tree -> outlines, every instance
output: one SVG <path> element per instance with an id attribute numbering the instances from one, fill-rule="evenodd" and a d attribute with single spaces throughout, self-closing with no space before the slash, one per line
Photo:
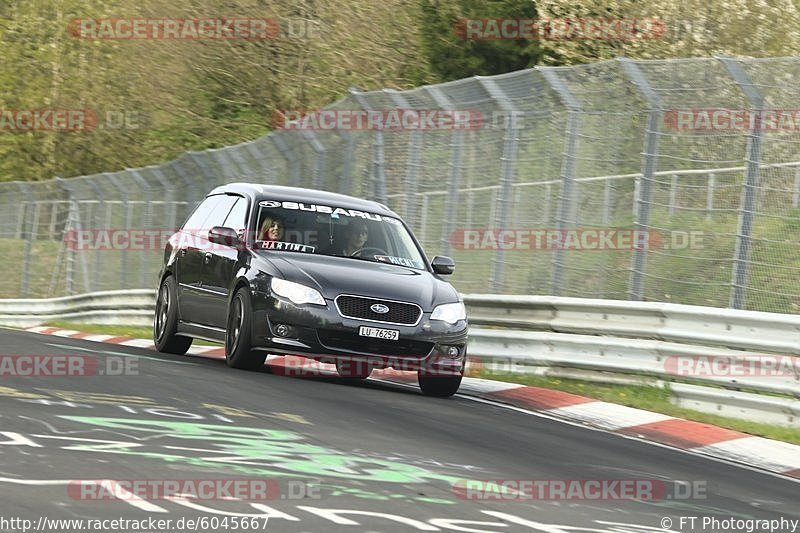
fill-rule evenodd
<path id="1" fill-rule="evenodd" d="M 460 31 L 465 19 L 486 19 L 499 18 L 530 19 L 538 17 L 536 4 L 530 0 L 498 0 L 491 2 L 483 0 L 459 0 L 453 1 L 419 0 L 422 11 L 421 22 L 423 47 L 433 72 L 444 81 L 479 75 L 493 75 L 531 67 L 542 62 L 551 55 L 549 49 L 536 40 L 498 40 L 467 39 Z"/>

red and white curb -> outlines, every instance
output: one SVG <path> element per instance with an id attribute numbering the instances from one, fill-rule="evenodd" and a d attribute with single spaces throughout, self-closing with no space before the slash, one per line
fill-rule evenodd
<path id="1" fill-rule="evenodd" d="M 561 391 L 477 378 L 464 377 L 458 394 L 490 400 L 541 413 L 556 418 L 701 454 L 734 462 L 790 477 L 800 479 L 800 446 L 755 436 L 703 423 L 681 419 L 649 411 L 597 400 Z M 274 373 L 296 376 L 311 375 L 337 375 L 334 365 L 324 364 L 298 357 L 271 356 L 266 359 Z M 156 348 L 151 340 L 105 335 L 98 335 L 50 327 L 31 327 L 25 331 L 49 335 L 149 349 Z M 416 373 L 387 370 L 375 370 L 371 376 L 378 379 L 405 384 L 416 383 Z M 208 357 L 224 357 L 224 348 L 209 346 L 193 346 L 187 354 Z"/>

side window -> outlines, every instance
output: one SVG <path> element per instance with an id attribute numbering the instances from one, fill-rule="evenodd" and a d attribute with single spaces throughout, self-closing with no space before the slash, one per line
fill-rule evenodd
<path id="1" fill-rule="evenodd" d="M 222 198 L 220 195 L 214 195 L 203 200 L 184 224 L 182 228 L 191 232 L 200 230 L 203 226 L 203 223 L 218 204 Z"/>
<path id="2" fill-rule="evenodd" d="M 238 197 L 226 195 L 220 195 L 220 200 L 213 208 L 209 215 L 201 225 L 200 229 L 206 231 L 215 226 L 223 226 L 225 220 Z"/>
<path id="3" fill-rule="evenodd" d="M 230 212 L 222 225 L 233 229 L 238 232 L 246 229 L 247 209 L 247 199 L 240 197 L 238 197 Z"/>

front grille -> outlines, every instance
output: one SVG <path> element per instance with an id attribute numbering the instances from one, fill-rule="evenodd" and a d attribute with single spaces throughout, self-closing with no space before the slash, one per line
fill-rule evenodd
<path id="1" fill-rule="evenodd" d="M 345 295 L 340 295 L 335 300 L 338 311 L 344 317 L 400 325 L 416 325 L 422 314 L 422 308 L 415 304 L 391 301 L 373 298 Z M 375 304 L 382 304 L 390 309 L 385 313 L 378 313 L 369 308 Z"/>
<path id="2" fill-rule="evenodd" d="M 434 346 L 434 342 L 429 342 L 401 339 L 397 341 L 391 341 L 360 336 L 354 333 L 344 331 L 318 330 L 318 336 L 321 344 L 331 350 L 396 357 L 423 358 L 429 355 Z"/>

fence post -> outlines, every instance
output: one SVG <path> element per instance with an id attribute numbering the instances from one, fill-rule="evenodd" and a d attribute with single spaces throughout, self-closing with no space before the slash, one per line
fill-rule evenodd
<path id="1" fill-rule="evenodd" d="M 168 213 L 166 222 L 160 225 L 159 229 L 165 229 L 171 231 L 177 231 L 177 207 L 174 196 L 174 188 L 170 185 L 169 181 L 164 174 L 162 169 L 159 165 L 158 167 L 146 167 L 157 180 L 163 189 L 163 198 L 166 203 L 165 210 Z M 134 169 L 128 170 L 135 175 L 140 172 Z"/>
<path id="2" fill-rule="evenodd" d="M 130 229 L 132 216 L 130 198 L 127 188 L 121 185 L 118 180 L 112 173 L 103 174 L 122 195 L 122 204 L 125 208 L 125 212 L 124 227 Z M 121 256 L 120 273 L 119 279 L 120 281 L 119 288 L 134 288 L 129 285 L 122 285 L 129 281 L 128 273 L 129 249 L 125 249 L 120 252 Z"/>
<path id="3" fill-rule="evenodd" d="M 188 152 L 189 157 L 202 173 L 205 186 L 204 194 L 208 192 L 213 188 L 222 183 L 222 177 L 215 175 L 213 171 L 210 169 L 206 159 L 208 155 L 203 156 L 203 152 Z"/>
<path id="4" fill-rule="evenodd" d="M 303 131 L 302 134 L 303 138 L 308 142 L 315 154 L 315 165 L 312 174 L 312 188 L 318 189 L 322 189 L 322 181 L 326 171 L 327 150 L 323 144 L 318 138 L 316 134 L 312 131 Z"/>
<path id="5" fill-rule="evenodd" d="M 748 265 L 751 243 L 753 222 L 759 176 L 759 168 L 761 156 L 761 111 L 763 107 L 763 97 L 752 80 L 736 59 L 725 57 L 718 57 L 734 80 L 748 99 L 751 110 L 757 113 L 748 137 L 746 153 L 746 173 L 742 191 L 740 214 L 738 225 L 736 246 L 732 277 L 732 288 L 730 296 L 729 307 L 736 309 L 744 309 L 746 302 L 746 292 L 748 280 Z"/>
<path id="6" fill-rule="evenodd" d="M 290 147 L 284 138 L 287 133 L 283 132 L 277 132 L 270 136 L 272 141 L 283 157 L 286 159 L 289 172 L 289 184 L 296 187 L 300 185 L 301 176 L 300 175 L 300 161 L 298 157 Z"/>
<path id="7" fill-rule="evenodd" d="M 182 158 L 175 160 L 171 166 L 175 173 L 183 182 L 185 188 L 183 193 L 187 194 L 190 202 L 189 208 L 192 207 L 191 203 L 197 203 L 199 198 L 203 198 L 208 191 L 203 189 L 202 191 L 193 180 L 188 170 L 184 166 L 182 162 Z"/>
<path id="8" fill-rule="evenodd" d="M 352 195 L 352 168 L 355 149 L 355 138 L 352 133 L 344 130 L 338 130 L 337 133 L 344 141 L 344 152 L 342 162 L 342 168 L 339 180 L 339 193 Z"/>
<path id="9" fill-rule="evenodd" d="M 606 179 L 604 182 L 603 205 L 602 224 L 607 227 L 610 222 L 611 218 L 612 190 L 612 179 Z"/>
<path id="10" fill-rule="evenodd" d="M 34 234 L 33 235 L 34 228 L 29 226 L 27 233 L 24 230 L 25 223 L 23 224 L 21 234 L 25 241 L 23 253 L 23 262 L 21 276 L 20 297 L 28 297 L 29 285 L 30 267 Z M 25 221 L 28 222 L 28 213 L 33 213 L 35 200 L 27 183 L 19 182 L 15 182 L 20 190 L 27 199 L 26 208 L 23 212 Z M 35 223 L 31 222 L 31 226 Z"/>
<path id="11" fill-rule="evenodd" d="M 662 119 L 662 112 L 663 108 L 660 96 L 653 89 L 646 77 L 636 63 L 626 58 L 619 58 L 625 73 L 638 88 L 647 101 L 649 109 L 641 180 L 639 186 L 638 194 L 635 199 L 635 229 L 639 235 L 646 234 L 650 225 L 650 211 L 652 200 L 654 175 L 656 171 L 658 156 L 658 143 Z M 641 301 L 644 297 L 644 281 L 648 249 L 646 244 L 645 246 L 637 246 L 633 254 L 629 290 L 629 299 Z"/>
<path id="12" fill-rule="evenodd" d="M 461 184 L 463 166 L 462 161 L 464 134 L 464 129 L 454 129 L 451 136 L 451 156 L 449 177 L 447 186 L 448 192 L 445 202 L 445 210 L 440 238 L 440 254 L 449 256 L 452 252 L 451 237 L 458 211 L 459 191 Z M 451 99 L 442 92 L 438 87 L 428 85 L 425 89 L 434 101 L 438 109 L 455 111 L 456 109 Z"/>
<path id="13" fill-rule="evenodd" d="M 418 176 L 418 169 L 420 169 L 422 148 L 424 141 L 424 136 L 422 130 L 418 128 L 412 130 L 409 135 L 409 154 L 406 165 L 405 182 L 405 193 L 403 213 L 403 217 L 408 223 L 413 225 L 416 219 L 417 205 L 417 194 L 419 189 Z M 406 99 L 400 92 L 392 90 L 386 90 L 387 94 L 391 97 L 396 107 L 403 109 L 410 109 L 411 107 Z"/>
<path id="14" fill-rule="evenodd" d="M 66 231 L 73 231 L 73 235 L 78 235 L 83 229 L 81 224 L 80 209 L 73 186 L 73 182 L 59 177 L 54 178 L 61 188 L 67 192 L 69 207 L 68 217 L 62 235 L 62 247 L 66 247 L 66 293 L 69 295 L 74 294 L 74 269 L 76 255 L 80 259 L 80 263 L 83 282 L 83 292 L 92 292 L 92 288 L 90 285 L 90 278 L 85 254 L 78 250 L 74 244 L 67 241 L 67 236 Z"/>
<path id="15" fill-rule="evenodd" d="M 574 224 L 576 159 L 576 151 L 583 109 L 579 100 L 575 97 L 557 74 L 558 67 L 537 67 L 550 86 L 559 96 L 563 104 L 568 110 L 568 120 L 561 174 L 561 191 L 556 216 L 557 229 L 562 232 L 571 224 Z M 564 247 L 559 247 L 554 251 L 553 260 L 553 269 L 551 281 L 551 294 L 557 296 L 561 294 L 564 282 L 565 252 Z"/>
<path id="16" fill-rule="evenodd" d="M 368 198 L 381 203 L 385 204 L 387 200 L 385 165 L 384 134 L 381 129 L 375 129 L 373 136 L 373 152 L 372 161 L 370 167 L 370 181 L 368 189 Z M 350 88 L 350 93 L 359 105 L 368 113 L 373 110 L 371 105 L 362 92 L 354 88 Z"/>
<path id="17" fill-rule="evenodd" d="M 793 191 L 792 200 L 792 207 L 797 208 L 800 201 L 800 166 L 796 166 L 795 169 L 794 187 Z"/>
<path id="18" fill-rule="evenodd" d="M 678 179 L 679 179 L 677 174 L 672 174 L 670 184 L 669 212 L 670 217 L 674 216 L 677 200 L 677 193 Z"/>
<path id="19" fill-rule="evenodd" d="M 706 216 L 706 220 L 711 220 L 714 207 L 714 200 L 715 186 L 716 178 L 715 173 L 709 173 L 708 182 L 707 196 L 706 209 L 707 211 Z"/>
<path id="20" fill-rule="evenodd" d="M 493 224 L 495 228 L 508 229 L 509 213 L 512 202 L 513 185 L 516 177 L 516 164 L 519 141 L 520 120 L 523 113 L 517 110 L 511 101 L 496 81 L 490 78 L 478 77 L 478 81 L 498 106 L 509 117 L 505 128 L 501 161 L 500 187 L 496 201 L 497 207 Z M 493 293 L 503 293 L 504 276 L 505 250 L 499 247 L 492 256 L 489 283 L 489 290 Z"/>
<path id="21" fill-rule="evenodd" d="M 153 210 L 152 200 L 154 200 L 153 192 L 149 182 L 135 169 L 126 170 L 138 184 L 143 194 L 143 199 L 145 202 L 143 206 L 143 216 L 138 228 L 135 230 L 147 230 L 151 229 Z M 144 287 L 151 284 L 146 281 L 147 267 L 146 267 L 149 256 L 148 252 L 152 253 L 152 250 L 138 250 L 139 260 L 139 287 Z M 129 226 L 125 228 L 129 232 L 133 229 Z M 163 194 L 159 197 L 164 198 Z M 129 234 L 129 243 L 130 241 L 130 232 Z"/>

